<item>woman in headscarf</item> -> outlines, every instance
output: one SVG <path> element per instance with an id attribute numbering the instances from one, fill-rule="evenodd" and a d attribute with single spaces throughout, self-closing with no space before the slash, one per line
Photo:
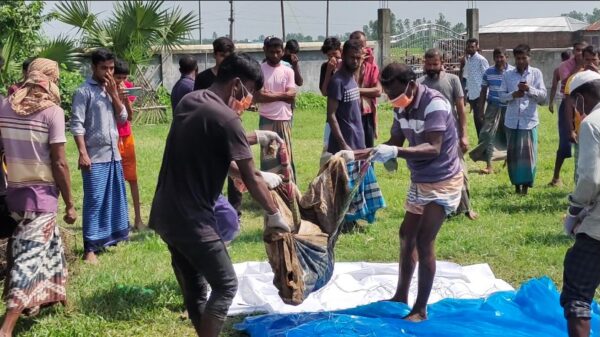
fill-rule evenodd
<path id="1" fill-rule="evenodd" d="M 12 218 L 18 223 L 8 244 L 8 275 L 5 281 L 4 294 L 7 310 L 0 332 L 0 337 L 10 336 L 21 313 L 34 314 L 42 307 L 66 301 L 66 288 L 67 268 L 61 240 L 56 220 L 59 193 L 66 204 L 64 221 L 70 224 L 74 223 L 76 216 L 70 186 L 70 176 L 65 154 L 65 128 L 64 113 L 60 106 L 60 97 L 57 84 L 59 75 L 58 63 L 49 59 L 37 58 L 30 64 L 25 81 L 15 93 L 0 102 L 0 132 L 7 162 L 7 204 Z"/>

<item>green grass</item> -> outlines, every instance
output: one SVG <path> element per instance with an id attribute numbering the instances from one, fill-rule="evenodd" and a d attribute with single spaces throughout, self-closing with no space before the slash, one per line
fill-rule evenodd
<path id="1" fill-rule="evenodd" d="M 559 285 L 562 281 L 562 263 L 565 252 L 572 242 L 562 234 L 561 216 L 567 205 L 566 196 L 573 187 L 573 160 L 567 160 L 563 170 L 564 188 L 550 188 L 545 186 L 551 178 L 557 141 L 556 116 L 541 108 L 541 119 L 537 184 L 526 197 L 515 197 L 506 172 L 499 162 L 495 164 L 498 174 L 490 176 L 470 175 L 472 202 L 481 219 L 472 222 L 463 217 L 453 219 L 444 224 L 437 241 L 438 259 L 452 261 L 460 264 L 489 263 L 496 275 L 516 287 L 530 278 L 548 275 Z M 77 260 L 69 266 L 70 276 L 68 289 L 69 305 L 65 308 L 54 308 L 44 311 L 36 319 L 21 319 L 17 328 L 18 336 L 142 336 L 146 337 L 195 336 L 190 322 L 178 320 L 183 304 L 170 264 L 169 254 L 161 240 L 151 232 L 133 234 L 131 242 L 111 249 L 100 257 L 100 266 L 88 266 Z M 336 248 L 337 261 L 360 261 L 393 262 L 398 260 L 398 228 L 404 213 L 402 206 L 407 188 L 409 173 L 404 163 L 400 162 L 398 173 L 388 173 L 379 164 L 375 169 L 389 208 L 378 213 L 378 221 L 365 232 L 341 236 Z M 303 190 L 317 173 L 325 118 L 324 110 L 297 111 L 294 123 L 294 151 L 300 186 Z M 167 125 L 134 126 L 144 220 L 147 220 L 168 129 Z M 244 198 L 243 231 L 230 248 L 231 257 L 236 262 L 266 259 L 261 233 L 261 212 L 246 194 Z M 82 196 L 81 177 L 76 168 L 76 153 L 74 143 L 69 139 L 68 149 L 74 193 L 80 211 Z M 74 248 L 77 255 L 82 252 L 81 227 L 80 222 L 67 228 L 75 233 Z M 380 113 L 382 138 L 387 138 L 391 117 L 390 110 Z M 257 114 L 248 112 L 243 117 L 247 131 L 255 129 L 258 124 Z M 238 336 L 231 328 L 231 322 L 239 321 L 240 317 L 229 319 L 224 336 Z M 469 161 L 470 170 L 475 170 L 484 166 Z M 471 132 L 471 144 L 475 145 L 475 133 Z"/>

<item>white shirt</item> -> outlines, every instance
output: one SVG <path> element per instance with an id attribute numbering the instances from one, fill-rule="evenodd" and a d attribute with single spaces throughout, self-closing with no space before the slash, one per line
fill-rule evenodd
<path id="1" fill-rule="evenodd" d="M 483 76 L 485 72 L 489 67 L 487 59 L 477 52 L 467 59 L 465 65 L 465 69 L 467 81 L 466 87 L 468 99 L 473 100 L 477 99 L 480 95 Z"/>

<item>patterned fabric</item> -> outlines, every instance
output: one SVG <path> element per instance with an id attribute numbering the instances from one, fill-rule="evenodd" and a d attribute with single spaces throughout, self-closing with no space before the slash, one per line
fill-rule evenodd
<path id="1" fill-rule="evenodd" d="M 443 207 L 447 216 L 456 211 L 461 200 L 461 193 L 464 179 L 461 171 L 455 176 L 443 181 L 432 183 L 417 183 L 411 182 L 404 208 L 408 212 L 419 215 L 423 214 L 425 205 L 433 202 Z"/>
<path id="2" fill-rule="evenodd" d="M 539 69 L 530 66 L 521 73 L 516 68 L 505 72 L 501 87 L 500 98 L 501 102 L 507 103 L 507 109 L 505 117 L 505 126 L 514 129 L 532 129 L 539 124 L 539 120 L 537 108 L 537 104 L 543 104 L 547 95 L 542 73 Z M 518 90 L 518 84 L 523 81 L 529 85 L 529 90 L 522 98 L 513 98 L 512 93 Z"/>
<path id="3" fill-rule="evenodd" d="M 121 162 L 123 167 L 124 177 L 126 181 L 137 181 L 137 171 L 135 149 L 135 144 L 134 137 L 132 133 L 127 136 L 119 138 L 119 149 L 121 156 L 122 160 Z"/>
<path id="4" fill-rule="evenodd" d="M 514 185 L 525 185 L 529 187 L 533 187 L 536 173 L 537 147 L 538 134 L 537 127 L 530 130 L 514 129 L 507 128 L 507 164 L 510 181 Z"/>
<path id="5" fill-rule="evenodd" d="M 461 189 L 461 197 L 459 205 L 455 212 L 452 214 L 456 215 L 465 214 L 472 210 L 470 202 L 470 193 L 468 173 L 468 167 L 461 150 L 461 154 L 459 156 L 460 158 L 461 168 L 463 179 L 463 185 Z"/>
<path id="6" fill-rule="evenodd" d="M 88 252 L 97 252 L 106 247 L 128 239 L 129 227 L 127 201 L 121 161 L 113 161 L 108 163 L 93 163 L 90 170 L 82 171 L 84 195 L 83 202 L 83 228 L 84 250 Z"/>
<path id="7" fill-rule="evenodd" d="M 467 94 L 469 100 L 474 100 L 478 98 L 480 94 L 483 76 L 485 72 L 489 67 L 487 59 L 477 52 L 467 59 L 465 64 L 465 68 L 464 70 L 467 75 Z"/>
<path id="8" fill-rule="evenodd" d="M 491 161 L 502 160 L 506 159 L 506 134 L 504 130 L 504 118 L 506 107 L 502 107 L 494 104 L 488 104 L 484 116 L 484 124 L 479 136 L 479 144 L 472 150 L 469 153 L 470 158 L 475 162 L 480 161 L 491 163 Z"/>
<path id="9" fill-rule="evenodd" d="M 7 310 L 21 310 L 47 304 L 66 301 L 66 294 L 67 268 L 60 235 L 56 220 L 56 213 L 13 212 L 12 217 L 19 223 L 9 243 L 8 258 L 8 267 L 10 271 L 6 280 L 4 294 Z"/>
<path id="10" fill-rule="evenodd" d="M 574 246 L 567 251 L 564 261 L 563 286 L 560 301 L 561 305 L 564 309 L 564 314 L 566 318 L 591 318 L 591 304 L 596 290 L 600 285 L 600 249 L 600 241 L 594 239 L 585 234 L 577 234 Z"/>
<path id="11" fill-rule="evenodd" d="M 60 95 L 58 87 L 56 83 L 59 77 L 59 72 L 58 63 L 52 60 L 41 58 L 37 58 L 29 65 L 26 79 L 20 88 L 14 94 L 9 97 L 9 100 L 13 109 L 18 115 L 27 116 L 60 104 Z"/>
<path id="12" fill-rule="evenodd" d="M 292 142 L 292 127 L 290 121 L 278 121 L 270 120 L 261 116 L 259 120 L 259 126 L 260 130 L 275 131 L 284 141 L 287 154 L 287 158 L 292 169 L 290 181 L 295 182 L 295 168 L 293 159 Z M 265 151 L 261 151 L 260 160 L 260 170 L 262 171 L 271 172 L 279 174 L 280 173 L 281 157 L 279 152 L 273 156 L 267 156 Z"/>
<path id="13" fill-rule="evenodd" d="M 350 205 L 345 217 L 345 222 L 355 221 L 361 219 L 365 220 L 369 223 L 375 222 L 375 215 L 378 210 L 386 207 L 386 204 L 377 181 L 374 170 L 369 161 L 351 161 L 347 165 L 349 189 L 352 190 L 357 182 L 360 183 L 358 191 L 351 200 Z M 362 183 L 360 179 L 364 176 Z"/>
<path id="14" fill-rule="evenodd" d="M 487 100 L 488 104 L 493 105 L 505 107 L 507 104 L 500 102 L 501 85 L 503 80 L 503 76 L 506 71 L 514 69 L 513 65 L 507 64 L 505 68 L 500 71 L 494 66 L 489 67 L 485 72 L 483 76 L 482 82 L 482 86 L 488 87 L 488 93 Z"/>

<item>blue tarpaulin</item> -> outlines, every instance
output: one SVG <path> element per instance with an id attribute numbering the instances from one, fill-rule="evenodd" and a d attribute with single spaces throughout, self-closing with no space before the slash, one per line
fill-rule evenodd
<path id="1" fill-rule="evenodd" d="M 428 320 L 420 323 L 407 322 L 401 319 L 411 311 L 406 304 L 387 302 L 378 302 L 350 309 L 332 312 L 285 314 L 271 314 L 246 318 L 242 323 L 235 325 L 236 329 L 246 332 L 252 337 L 307 337 L 311 336 L 328 337 L 348 336 L 381 337 L 395 336 L 478 337 L 554 337 L 567 336 L 566 323 L 559 301 L 559 293 L 550 278 L 545 277 L 540 279 L 533 279 L 523 284 L 519 290 L 498 292 L 484 299 L 445 299 L 428 306 Z M 600 307 L 593 303 L 592 337 L 600 337 Z"/>

